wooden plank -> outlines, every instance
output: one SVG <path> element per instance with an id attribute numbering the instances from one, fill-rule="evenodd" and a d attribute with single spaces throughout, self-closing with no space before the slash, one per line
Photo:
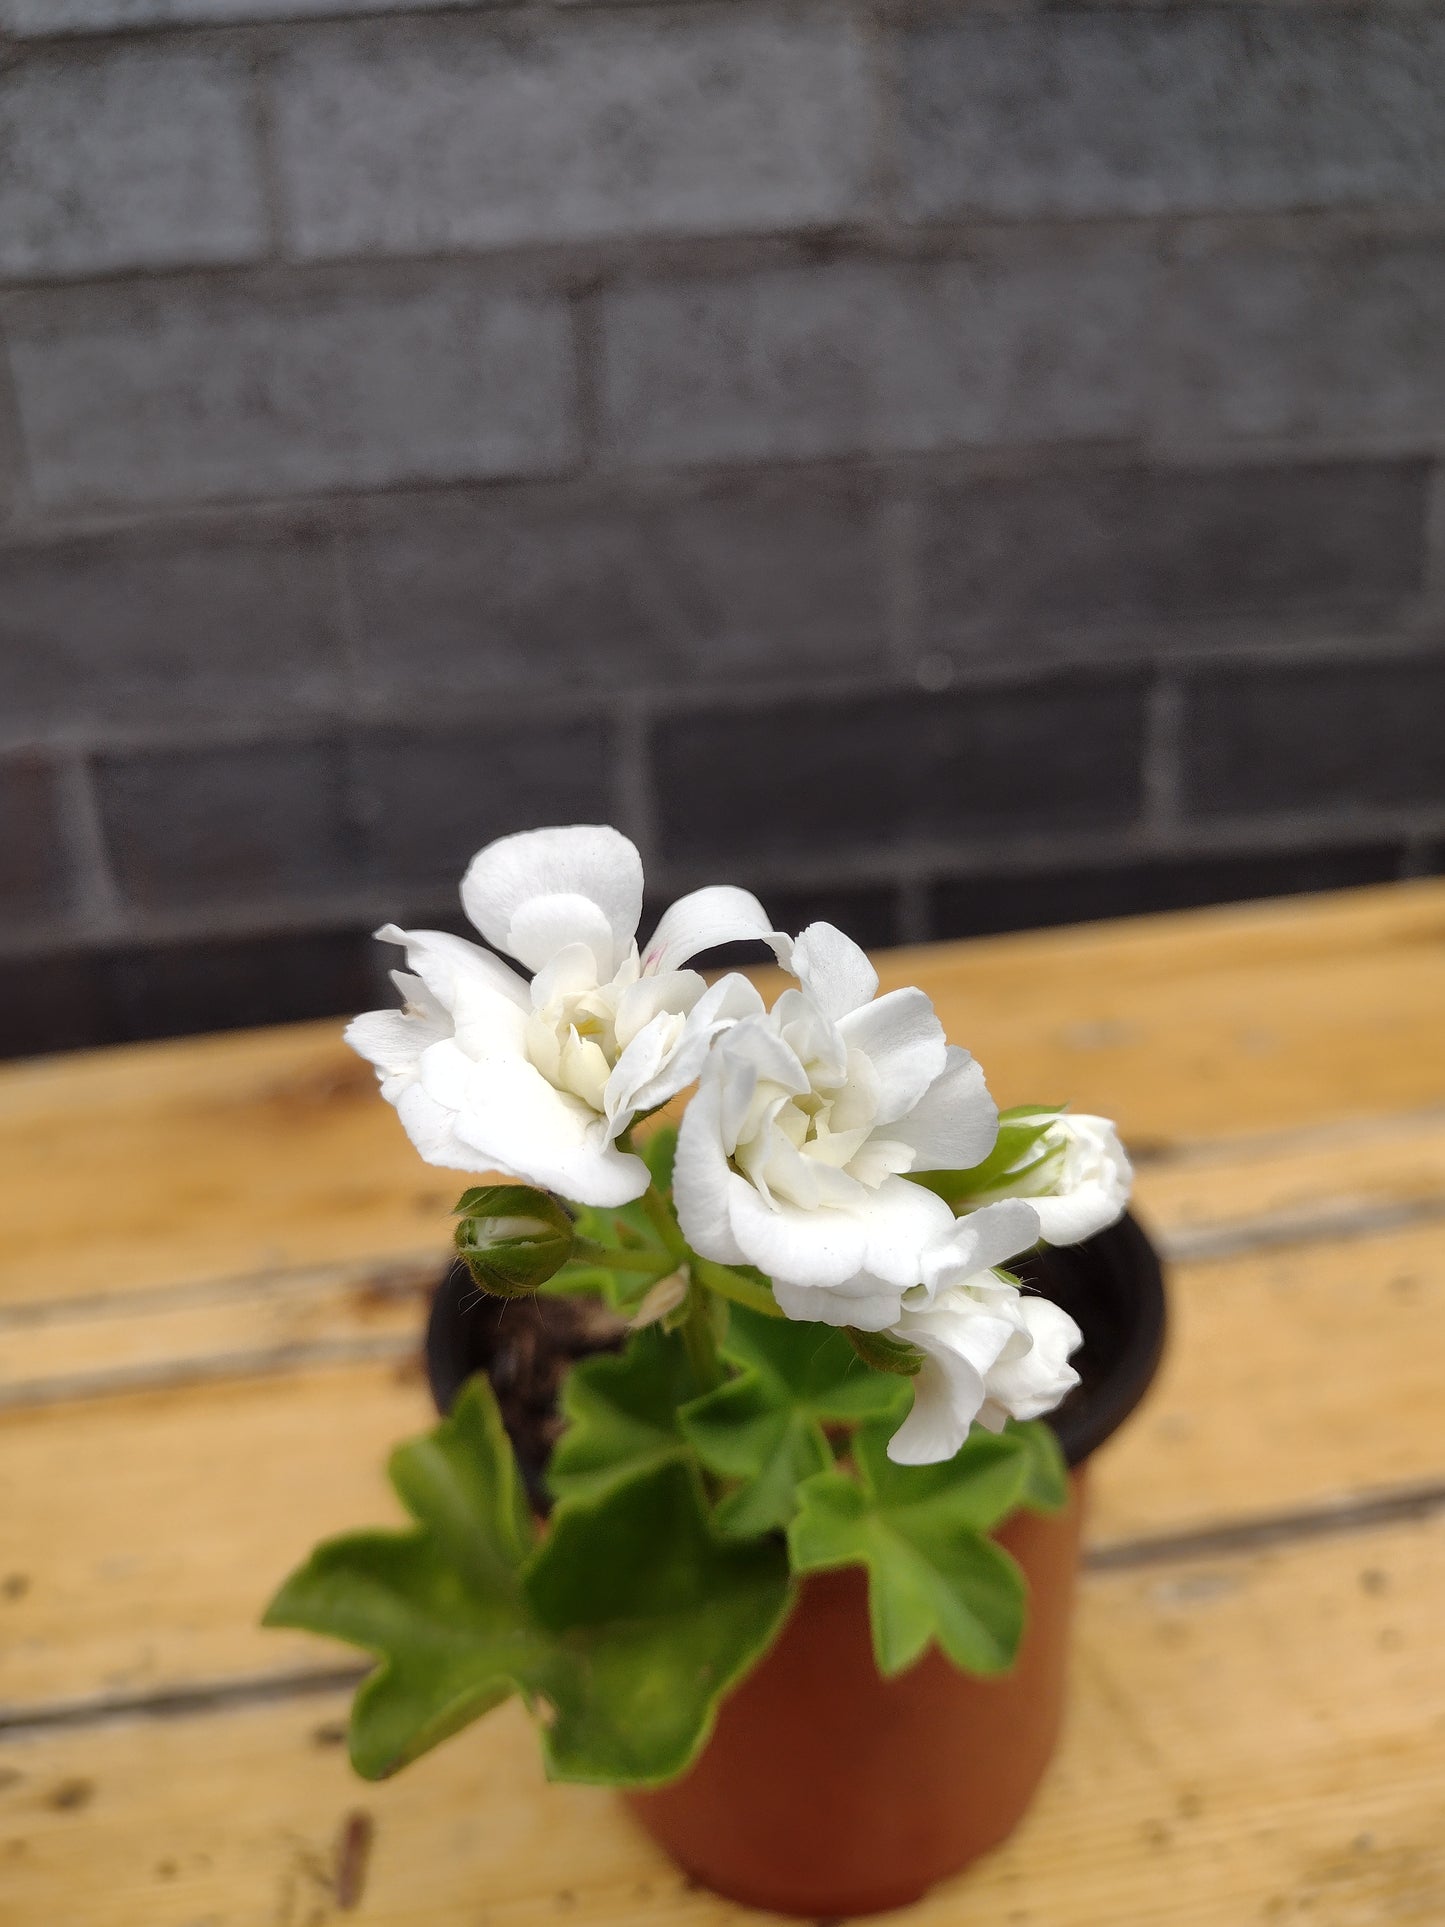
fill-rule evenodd
<path id="1" fill-rule="evenodd" d="M 950 1034 L 979 1054 L 1002 1101 L 1064 1098 L 1117 1117 L 1138 1151 L 1418 1109 L 1445 1101 L 1445 883 L 1430 882 L 1285 905 L 1258 906 L 883 955 L 883 983 L 919 981 L 931 990 Z M 457 1182 L 417 1161 L 362 1065 L 339 1042 L 337 1023 L 68 1057 L 8 1068 L 0 1077 L 0 1304 L 23 1305 L 235 1278 L 372 1257 L 409 1257 L 441 1237 Z"/>
<path id="2" fill-rule="evenodd" d="M 941 1887 L 906 1917 L 917 1927 L 956 1927 L 960 1919 L 1057 1927 L 1243 1927 L 1246 1922 L 1436 1927 L 1445 1916 L 1444 1649 L 1437 1632 L 1445 1581 L 1445 1528 L 1439 1520 L 1156 1570 L 1091 1576 L 1082 1596 L 1071 1714 L 1060 1756 L 1032 1814 L 1012 1841 L 973 1871 Z M 566 1918 L 602 1927 L 738 1927 L 766 1918 L 689 1889 L 604 1790 L 544 1786 L 526 1718 L 512 1705 L 383 1786 L 351 1779 L 337 1741 L 345 1701 L 324 1695 L 185 1717 L 13 1734 L 0 1747 L 0 1921 L 87 1927 L 322 1927 L 347 1915 L 400 1927 L 547 1927 Z M 354 1852 L 345 1909 L 336 1890 L 342 1840 L 372 1834 L 361 1893 Z"/>
<path id="3" fill-rule="evenodd" d="M 0 1413 L 0 1510 L 7 1522 L 5 1561 L 30 1581 L 30 1591 L 1 1611 L 13 1637 L 0 1641 L 0 1707 L 166 1689 L 200 1680 L 252 1676 L 314 1662 L 321 1650 L 299 1636 L 260 1633 L 253 1621 L 268 1591 L 315 1538 L 393 1515 L 379 1470 L 392 1444 L 431 1422 L 426 1396 L 415 1379 L 377 1362 Z M 1174 1279 L 1175 1338 L 1158 1389 L 1134 1421 L 1097 1459 L 1090 1536 L 1098 1544 L 1175 1534 L 1343 1503 L 1363 1495 L 1445 1481 L 1445 1439 L 1439 1424 L 1438 1361 L 1445 1332 L 1445 1277 L 1438 1226 L 1414 1226 L 1368 1238 L 1286 1247 L 1182 1266 Z"/>
<path id="4" fill-rule="evenodd" d="M 0 1581 L 0 1711 L 46 1703 L 154 1693 L 201 1681 L 335 1663 L 335 1649 L 301 1634 L 262 1631 L 256 1622 L 271 1592 L 318 1538 L 370 1521 L 383 1525 L 401 1517 L 383 1474 L 394 1444 L 435 1421 L 418 1367 L 381 1363 L 9 1412 L 0 1419 L 0 1514 L 6 1522 Z"/>
<path id="5" fill-rule="evenodd" d="M 447 1260 L 434 1254 L 412 1262 L 360 1262 L 99 1300 L 0 1316 L 0 1407 L 160 1385 L 284 1371 L 371 1355 L 401 1357 L 415 1352 L 434 1286 Z"/>
<path id="6" fill-rule="evenodd" d="M 1220 1522 L 1343 1502 L 1366 1492 L 1445 1478 L 1445 1434 L 1440 1425 L 1439 1360 L 1445 1347 L 1445 1234 L 1433 1223 L 1372 1237 L 1304 1243 L 1176 1267 L 1171 1295 L 1172 1327 L 1168 1352 L 1156 1386 L 1136 1418 L 1098 1455 L 1092 1533 L 1103 1541 L 1201 1528 Z"/>

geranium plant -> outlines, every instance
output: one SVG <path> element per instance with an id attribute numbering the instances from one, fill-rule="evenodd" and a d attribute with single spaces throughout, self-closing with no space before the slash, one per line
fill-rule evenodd
<path id="1" fill-rule="evenodd" d="M 366 1777 L 388 1774 L 516 1692 L 537 1717 L 548 1773 L 562 1779 L 648 1787 L 678 1776 L 703 1746 L 720 1699 L 758 1662 L 786 1621 L 800 1575 L 847 1564 L 866 1568 L 876 1665 L 891 1676 L 936 1643 L 956 1666 L 985 1675 L 1009 1668 L 1025 1622 L 1025 1585 L 989 1531 L 1016 1508 L 1057 1509 L 1067 1496 L 1063 1463 L 1043 1416 L 1076 1382 L 1077 1325 L 1005 1268 L 1042 1239 L 1070 1243 L 1103 1228 L 1125 1209 L 1130 1167 L 1110 1123 L 1045 1105 L 998 1112 L 976 1061 L 946 1038 L 923 990 L 886 992 L 859 946 L 826 922 L 789 938 L 742 889 L 703 888 L 672 906 L 639 952 L 643 867 L 631 842 L 609 827 L 567 827 L 507 837 L 478 853 L 462 882 L 463 907 L 491 950 L 442 932 L 381 930 L 406 953 L 401 1009 L 359 1016 L 347 1032 L 427 1162 L 488 1177 L 460 1197 L 455 1245 L 481 1294 L 580 1293 L 602 1298 L 627 1322 L 623 1348 L 576 1364 L 561 1397 L 565 1429 L 545 1471 L 551 1517 L 536 1519 L 487 1380 L 474 1378 L 436 1431 L 397 1450 L 390 1471 L 411 1528 L 353 1533 L 322 1544 L 276 1595 L 267 1622 L 338 1636 L 377 1657 L 353 1705 L 351 1758 Z M 762 939 L 794 981 L 770 1008 L 743 975 L 708 983 L 688 962 L 718 944 Z M 678 1123 L 654 1115 L 692 1088 Z"/>

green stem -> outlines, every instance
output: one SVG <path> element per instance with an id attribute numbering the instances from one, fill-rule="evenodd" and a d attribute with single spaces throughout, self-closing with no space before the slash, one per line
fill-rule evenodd
<path id="1" fill-rule="evenodd" d="M 688 1275 L 688 1293 L 681 1333 L 691 1369 L 700 1393 L 711 1391 L 723 1383 L 725 1375 L 718 1353 L 708 1298 L 708 1289 L 699 1275 L 698 1266 L 681 1233 L 668 1202 L 654 1184 L 650 1184 L 641 1201 L 664 1247 Z"/>
<path id="2" fill-rule="evenodd" d="M 784 1315 L 774 1296 L 763 1286 L 723 1265 L 694 1256 L 690 1262 L 695 1274 L 712 1292 L 767 1317 L 780 1318 Z"/>
<path id="3" fill-rule="evenodd" d="M 656 1254 L 639 1251 L 632 1251 L 616 1246 L 604 1246 L 586 1238 L 576 1237 L 574 1241 L 570 1262 L 582 1265 L 606 1267 L 610 1269 L 658 1275 L 659 1266 Z"/>

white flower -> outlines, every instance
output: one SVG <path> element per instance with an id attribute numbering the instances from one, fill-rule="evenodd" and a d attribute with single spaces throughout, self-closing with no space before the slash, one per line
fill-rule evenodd
<path id="1" fill-rule="evenodd" d="M 1056 1246 L 1078 1243 L 1115 1223 L 1127 1208 L 1132 1184 L 1132 1167 L 1113 1123 L 1104 1117 L 1062 1113 L 1049 1127 L 1030 1157 L 1052 1152 L 1048 1167 L 1053 1173 L 1048 1194 L 1032 1195 L 1030 1199 L 1039 1217 L 1043 1240 Z"/>
<path id="2" fill-rule="evenodd" d="M 878 1330 L 895 1323 L 904 1292 L 923 1283 L 922 1253 L 954 1228 L 953 1212 L 938 1196 L 902 1175 L 910 1171 L 968 1167 L 985 1157 L 997 1133 L 997 1113 L 978 1066 L 965 1051 L 949 1047 L 927 996 L 914 988 L 875 998 L 878 978 L 860 948 L 831 925 L 816 922 L 795 941 L 774 939 L 780 957 L 803 987 L 783 992 L 770 1013 L 744 1018 L 716 1038 L 681 1126 L 674 1172 L 674 1198 L 683 1232 L 696 1252 L 723 1263 L 749 1263 L 771 1276 L 779 1305 L 789 1317 Z"/>
<path id="3" fill-rule="evenodd" d="M 642 956 L 634 940 L 642 903 L 642 864 L 634 845 L 610 827 L 576 826 L 522 833 L 495 841 L 473 858 L 462 885 L 463 907 L 483 936 L 535 973 L 530 983 L 481 947 L 447 933 L 381 928 L 378 938 L 405 946 L 411 973 L 393 973 L 407 1006 L 357 1017 L 346 1033 L 351 1045 L 377 1067 L 383 1095 L 394 1104 L 417 1150 L 431 1164 L 523 1178 L 585 1205 L 614 1206 L 639 1196 L 648 1186 L 646 1166 L 614 1143 L 634 1118 L 665 1101 L 696 1078 L 713 1035 L 735 1019 L 762 1011 L 761 998 L 742 977 L 726 977 L 709 989 L 698 972 L 677 968 L 700 951 L 728 941 L 773 937 L 765 912 L 750 893 L 730 887 L 702 888 L 668 909 Z"/>
<path id="4" fill-rule="evenodd" d="M 1037 1241 L 1040 1228 L 1035 1206 L 1018 1199 L 985 1206 L 959 1221 L 952 1237 L 940 1241 L 925 1254 L 925 1285 L 910 1295 L 892 1334 L 924 1351 L 925 1363 L 913 1381 L 914 1406 L 887 1448 L 898 1463 L 921 1464 L 948 1460 L 960 1449 L 975 1421 L 997 1431 L 1009 1417 L 1030 1420 L 1054 1408 L 1079 1378 L 1066 1359 L 1083 1340 L 1075 1321 L 1050 1301 L 1026 1295 L 993 1269 Z"/>

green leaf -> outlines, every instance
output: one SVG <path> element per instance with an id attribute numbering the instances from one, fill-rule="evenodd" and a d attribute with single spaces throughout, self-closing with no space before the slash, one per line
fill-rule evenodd
<path id="1" fill-rule="evenodd" d="M 791 1601 L 786 1558 L 780 1545 L 725 1546 L 710 1533 L 697 1472 L 677 1460 L 613 1485 L 595 1502 L 571 1499 L 556 1512 L 550 1534 L 536 1546 L 512 1455 L 490 1388 L 478 1377 L 434 1435 L 401 1448 L 392 1461 L 392 1478 L 417 1523 L 411 1531 L 357 1533 L 319 1547 L 277 1593 L 264 1622 L 338 1637 L 377 1655 L 380 1663 L 355 1695 L 351 1737 L 352 1761 L 363 1776 L 378 1779 L 396 1770 L 518 1690 L 543 1721 L 546 1764 L 553 1777 L 623 1785 L 657 1785 L 684 1770 L 705 1742 L 719 1699 L 771 1644 Z"/>
<path id="2" fill-rule="evenodd" d="M 1028 1477 L 1028 1454 L 1017 1439 L 976 1432 L 951 1462 L 930 1466 L 899 1466 L 886 1458 L 888 1426 L 862 1427 L 854 1440 L 858 1479 L 837 1471 L 822 1473 L 804 1483 L 788 1537 L 794 1569 L 803 1572 L 859 1563 L 867 1568 L 873 1648 L 880 1673 L 889 1677 L 912 1665 L 933 1640 L 961 1669 L 978 1674 L 1000 1673 L 1012 1665 L 1024 1625 L 1025 1583 L 1014 1560 L 984 1534 L 1017 1504 Z"/>
<path id="3" fill-rule="evenodd" d="M 574 1240 L 573 1222 L 558 1200 L 535 1188 L 517 1185 L 498 1185 L 470 1188 L 455 1207 L 459 1220 L 455 1236 L 456 1247 L 477 1286 L 492 1296 L 509 1297 L 529 1295 L 560 1270 L 572 1253 Z"/>
<path id="4" fill-rule="evenodd" d="M 391 1460 L 390 1475 L 419 1528 L 408 1532 L 361 1532 L 324 1542 L 283 1586 L 266 1612 L 263 1624 L 299 1628 L 345 1640 L 376 1655 L 382 1662 L 358 1690 L 351 1715 L 351 1758 L 358 1773 L 372 1779 L 389 1775 L 526 1685 L 544 1654 L 520 1595 L 520 1569 L 531 1547 L 531 1517 L 495 1402 L 484 1379 L 473 1379 L 435 1433 L 399 1448 Z"/>
<path id="5" fill-rule="evenodd" d="M 614 1487 L 595 1507 L 570 1501 L 555 1513 L 553 1526 L 527 1577 L 527 1596 L 538 1621 L 555 1635 L 559 1659 L 548 1694 L 554 1713 L 544 1745 L 552 1778 L 618 1785 L 657 1785 L 677 1776 L 695 1759 L 711 1729 L 718 1703 L 772 1645 L 791 1603 L 787 1556 L 777 1541 L 725 1546 L 712 1535 L 696 1470 L 674 1461 Z"/>
<path id="6" fill-rule="evenodd" d="M 581 1262 L 576 1272 L 559 1273 L 559 1287 L 602 1294 L 613 1308 L 625 1312 L 631 1309 L 659 1278 L 676 1269 L 678 1258 L 662 1243 L 652 1221 L 639 1201 L 615 1208 L 578 1207 L 575 1222 L 577 1248 Z"/>
<path id="7" fill-rule="evenodd" d="M 1021 1442 L 1028 1456 L 1027 1478 L 1019 1503 L 1032 1510 L 1047 1514 L 1062 1510 L 1069 1497 L 1068 1469 L 1058 1439 L 1050 1426 L 1042 1421 L 1021 1422 L 1010 1420 L 1005 1427 L 1006 1435 Z"/>
<path id="8" fill-rule="evenodd" d="M 784 1526 L 795 1512 L 797 1484 L 833 1463 L 822 1423 L 851 1421 L 898 1411 L 902 1389 L 898 1380 L 870 1370 L 858 1358 L 842 1333 L 825 1325 L 780 1321 L 734 1306 L 723 1354 L 743 1369 L 740 1376 L 681 1409 L 681 1429 L 709 1470 L 741 1484 L 723 1499 L 715 1515 L 718 1528 L 731 1536 L 752 1536 Z"/>
<path id="9" fill-rule="evenodd" d="M 688 1452 L 677 1422 L 678 1405 L 691 1396 L 693 1386 L 683 1344 L 656 1325 L 634 1333 L 623 1353 L 599 1355 L 576 1364 L 568 1374 L 562 1391 L 562 1411 L 568 1422 L 547 1469 L 548 1484 L 558 1499 L 594 1495 L 620 1479 Z"/>

